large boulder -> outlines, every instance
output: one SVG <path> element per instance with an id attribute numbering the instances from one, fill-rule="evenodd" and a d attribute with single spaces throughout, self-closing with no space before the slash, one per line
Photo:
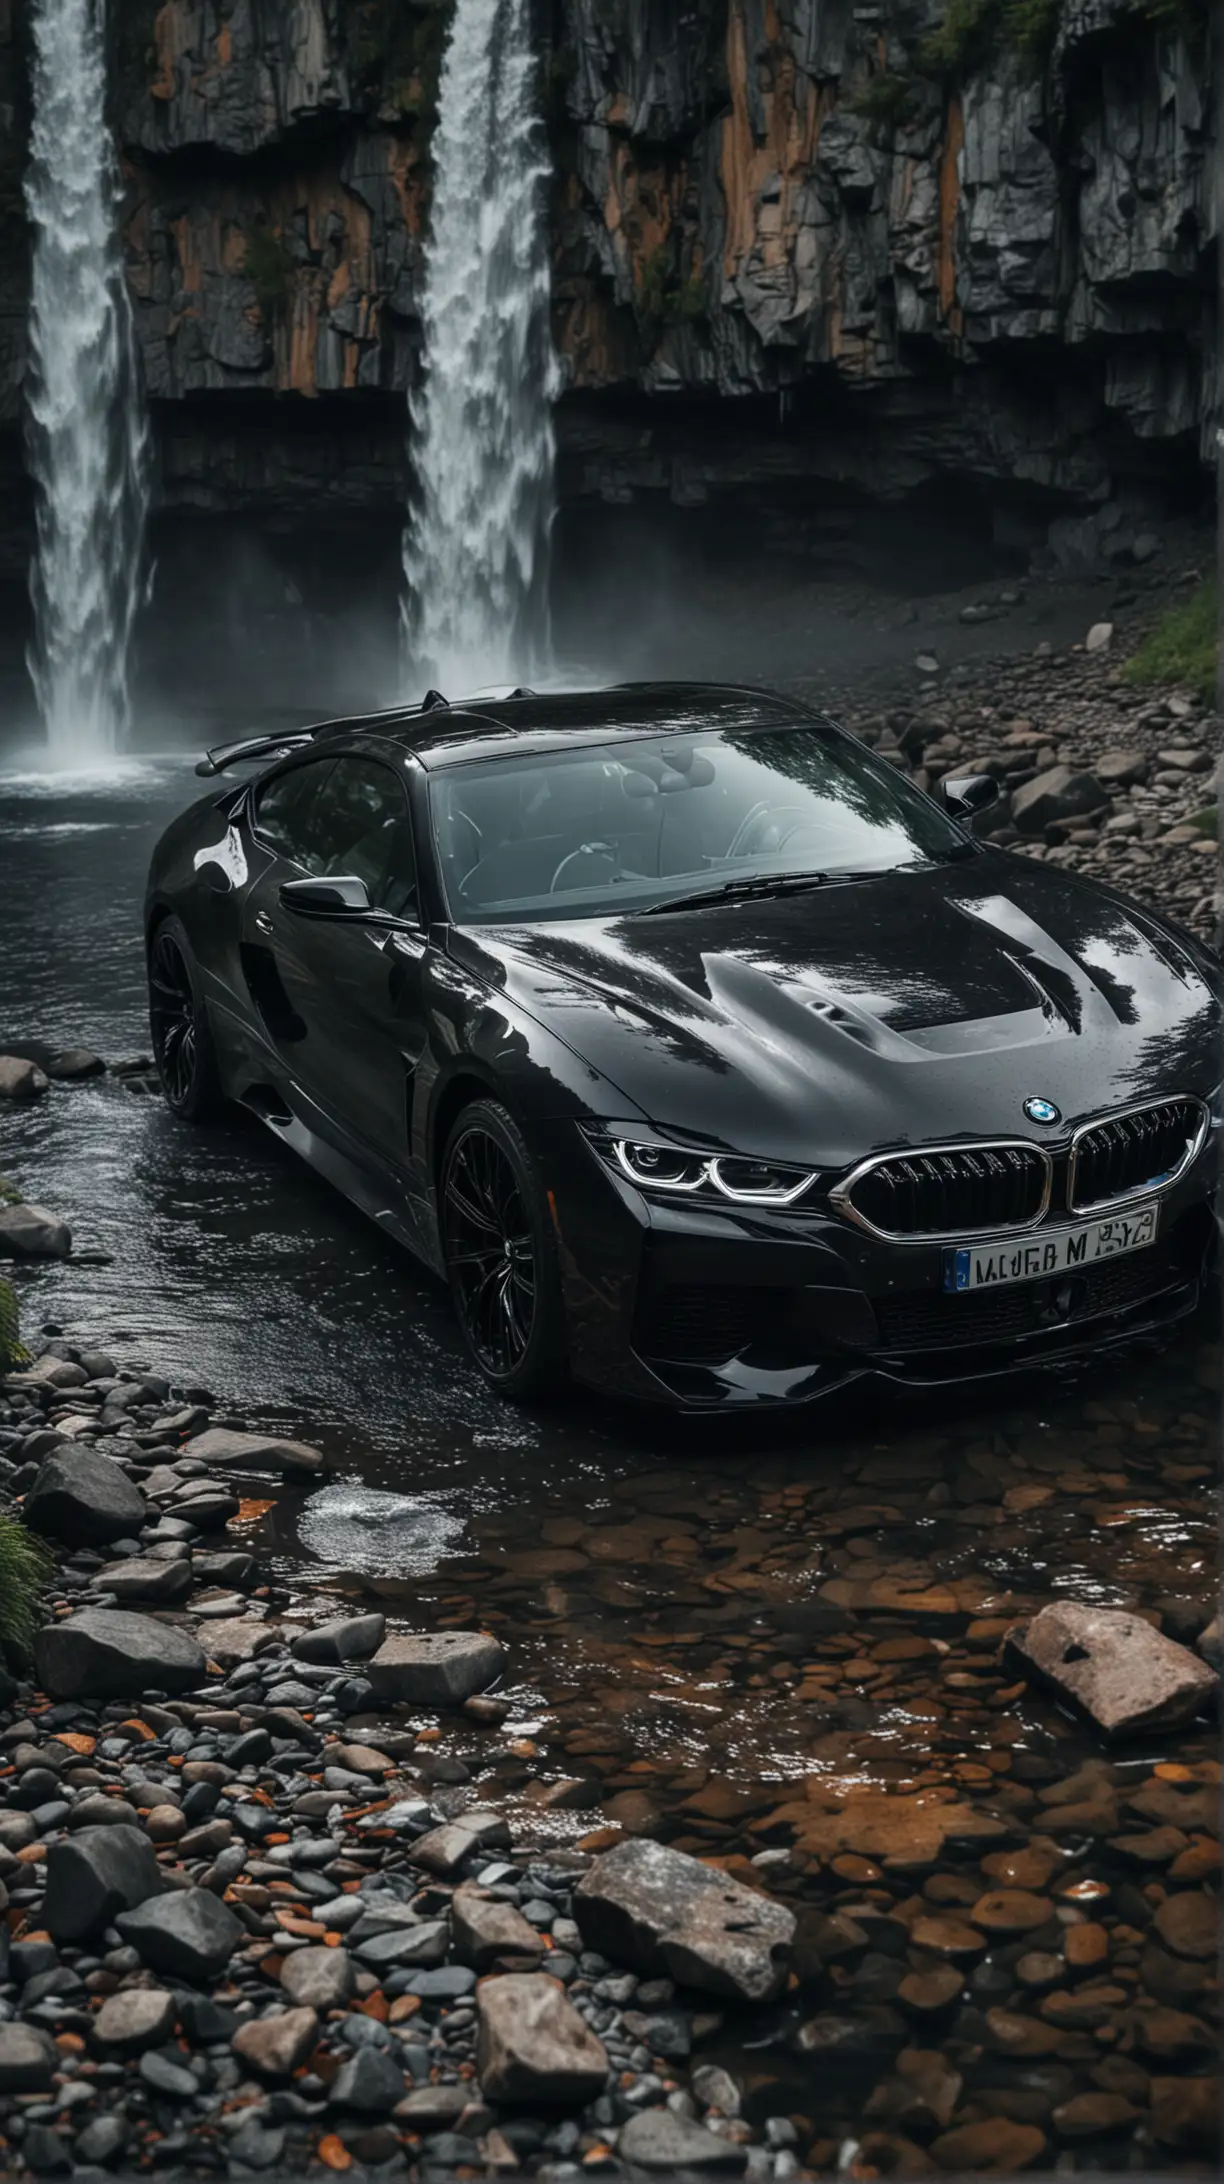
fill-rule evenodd
<path id="1" fill-rule="evenodd" d="M 649 1976 L 667 1976 L 684 1985 L 748 2003 L 773 1999 L 784 1986 L 793 1946 L 796 1919 L 781 1905 L 687 1855 L 645 1839 L 622 1842 L 596 1860 L 574 1892 L 573 1913 L 587 1947 Z"/>
<path id="2" fill-rule="evenodd" d="M 324 1469 L 323 1453 L 312 1445 L 283 1437 L 213 1427 L 191 1438 L 184 1445 L 182 1454 L 212 1467 L 315 1473 Z"/>
<path id="3" fill-rule="evenodd" d="M 145 1525 L 147 1504 L 144 1495 L 114 1460 L 97 1449 L 81 1446 L 55 1451 L 44 1460 L 24 1502 L 24 1520 L 30 1529 L 71 1546 L 95 1547 L 115 1539 L 132 1538 Z"/>
<path id="4" fill-rule="evenodd" d="M 72 1235 L 69 1226 L 56 1214 L 36 1204 L 0 1205 L 0 1255 L 24 1258 L 69 1258 L 72 1250 Z"/>
<path id="5" fill-rule="evenodd" d="M 199 1984 L 213 1980 L 223 1971 L 246 1931 L 233 1911 L 206 1888 L 191 1888 L 170 1893 L 158 1900 L 119 1915 L 114 1922 L 124 1941 L 136 1948 L 145 1965 L 166 1977 Z"/>
<path id="6" fill-rule="evenodd" d="M 33 1061 L 16 1056 L 0 1055 L 0 1097 L 17 1102 L 30 1102 L 42 1097 L 48 1089 L 48 1077 Z"/>
<path id="7" fill-rule="evenodd" d="M 1060 764 L 1039 773 L 1012 793 L 1012 816 L 1019 833 L 1039 836 L 1050 823 L 1066 822 L 1101 811 L 1108 801 L 1106 791 L 1094 776 L 1085 772 L 1075 772 Z"/>
<path id="8" fill-rule="evenodd" d="M 504 1668 L 504 1651 L 498 1640 L 487 1633 L 451 1631 L 434 1633 L 400 1633 L 386 1639 L 370 1661 L 367 1672 L 376 1697 L 388 1702 L 427 1707 L 454 1707 L 496 1681 Z"/>
<path id="9" fill-rule="evenodd" d="M 1128 1612 L 1060 1601 L 1045 1607 L 1030 1621 L 1016 1625 L 1008 1632 L 1004 1647 L 1009 1662 L 1087 1717 L 1111 1740 L 1177 1728 L 1193 1719 L 1215 1695 L 1219 1682 L 1214 1670 L 1189 1649 L 1164 1636 L 1143 1619 Z"/>
<path id="10" fill-rule="evenodd" d="M 86 1828 L 51 1843 L 47 1854 L 43 1920 L 56 1943 L 77 1943 L 109 1927 L 119 1912 L 134 1909 L 162 1892 L 162 1879 L 151 1839 L 136 1825 L 119 1824 Z"/>
<path id="11" fill-rule="evenodd" d="M 605 2049 L 568 1999 L 560 1983 L 542 1974 L 507 1974 L 484 1980 L 476 1991 L 479 2017 L 477 2068 L 485 2099 L 510 2103 L 539 2103 L 547 2106 L 583 2104 L 604 2092 L 609 2066 Z"/>
<path id="12" fill-rule="evenodd" d="M 55 1699 L 96 1698 L 136 1699 L 151 1691 L 174 1692 L 190 1689 L 204 1681 L 206 1659 L 195 1639 L 182 1630 L 131 1610 L 88 1608 L 38 1631 L 34 1643 L 36 1676 L 43 1689 Z"/>

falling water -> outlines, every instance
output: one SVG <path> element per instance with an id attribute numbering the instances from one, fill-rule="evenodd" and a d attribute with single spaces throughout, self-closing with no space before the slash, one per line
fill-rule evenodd
<path id="1" fill-rule="evenodd" d="M 147 434 L 138 391 L 133 330 L 120 253 L 118 166 L 105 118 L 105 0 L 33 0 L 32 156 L 24 190 L 34 233 L 30 330 L 29 447 L 37 498 L 37 549 L 30 576 L 35 622 L 29 665 L 52 754 L 61 761 L 95 758 L 118 748 L 128 722 L 127 673 L 132 624 L 141 589 L 141 545 L 148 498 Z"/>
<path id="2" fill-rule="evenodd" d="M 553 401 L 558 379 L 550 338 L 546 212 L 547 148 L 536 102 L 537 58 L 530 43 L 530 0 L 458 0 L 440 83 L 432 227 L 423 293 L 424 373 L 412 410 L 417 497 L 404 540 L 406 651 L 411 682 L 431 679 L 452 690 L 517 679 L 539 665 L 547 644 L 547 555 L 554 489 Z"/>

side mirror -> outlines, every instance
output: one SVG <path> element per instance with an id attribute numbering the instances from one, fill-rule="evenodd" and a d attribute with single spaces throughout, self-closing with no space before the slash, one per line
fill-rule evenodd
<path id="1" fill-rule="evenodd" d="M 942 784 L 942 795 L 950 811 L 957 817 L 972 818 L 980 815 L 995 805 L 1000 799 L 1000 787 L 996 779 L 987 773 L 945 778 Z"/>
<path id="2" fill-rule="evenodd" d="M 366 883 L 358 877 L 347 875 L 330 875 L 287 881 L 280 886 L 279 899 L 281 906 L 301 916 L 324 919 L 358 919 L 372 915 Z"/>

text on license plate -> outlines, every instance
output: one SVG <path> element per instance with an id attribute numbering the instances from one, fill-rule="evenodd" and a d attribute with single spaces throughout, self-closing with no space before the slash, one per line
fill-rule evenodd
<path id="1" fill-rule="evenodd" d="M 1027 1240 L 995 1240 L 969 1246 L 951 1247 L 944 1251 L 944 1290 L 954 1292 L 1034 1280 L 1066 1271 L 1076 1271 L 1107 1258 L 1143 1249 L 1156 1240 L 1160 1208 L 1154 1203 L 1125 1213 Z"/>

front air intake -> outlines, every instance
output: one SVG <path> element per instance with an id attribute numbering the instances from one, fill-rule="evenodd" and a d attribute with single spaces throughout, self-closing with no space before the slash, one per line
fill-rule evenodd
<path id="1" fill-rule="evenodd" d="M 1043 1218 L 1050 1199 L 1052 1168 L 1048 1154 L 1021 1140 L 988 1144 L 939 1148 L 877 1156 L 861 1164 L 829 1196 L 840 1212 L 873 1234 L 890 1239 L 961 1239 L 978 1234 L 1003 1234 L 1032 1227 Z"/>
<path id="2" fill-rule="evenodd" d="M 1207 1125 L 1207 1110 L 1195 1097 L 1179 1096 L 1113 1115 L 1084 1126 L 1073 1138 L 1068 1179 L 1068 1206 L 1080 1214 L 1139 1196 L 1174 1182 L 1200 1150 Z"/>

